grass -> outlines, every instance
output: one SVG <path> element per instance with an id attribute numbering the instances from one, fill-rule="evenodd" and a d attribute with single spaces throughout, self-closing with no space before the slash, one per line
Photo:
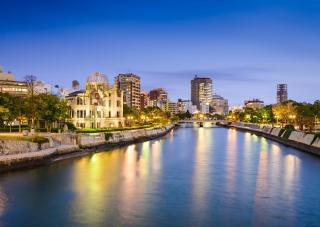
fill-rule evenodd
<path id="1" fill-rule="evenodd" d="M 48 138 L 36 135 L 34 136 L 25 136 L 11 135 L 13 136 L 9 135 L 0 135 L 0 140 L 14 140 L 25 141 L 32 142 L 40 144 L 44 143 L 49 142 L 49 140 Z"/>
<path id="2" fill-rule="evenodd" d="M 141 126 L 126 127 L 122 128 L 101 128 L 97 129 L 89 128 L 80 129 L 76 130 L 76 133 L 90 133 L 107 132 L 119 131 L 130 130 L 139 129 L 150 128 L 154 126 L 155 125 L 143 125 Z"/>

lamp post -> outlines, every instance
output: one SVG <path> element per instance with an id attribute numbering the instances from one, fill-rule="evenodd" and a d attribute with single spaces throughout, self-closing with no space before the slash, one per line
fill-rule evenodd
<path id="1" fill-rule="evenodd" d="M 145 120 L 146 118 L 143 114 L 141 117 L 143 123 L 145 123 Z"/>
<path id="2" fill-rule="evenodd" d="M 129 126 L 130 128 L 132 126 L 131 123 L 132 118 L 133 120 L 133 116 L 127 116 L 127 118 Z"/>
<path id="3" fill-rule="evenodd" d="M 290 118 L 292 122 L 295 126 L 295 123 L 296 115 L 289 115 L 289 120 Z M 291 122 L 290 121 L 290 123 L 291 123 Z"/>
<path id="4" fill-rule="evenodd" d="M 275 115 L 276 121 L 276 125 L 278 125 L 279 116 L 277 115 Z"/>

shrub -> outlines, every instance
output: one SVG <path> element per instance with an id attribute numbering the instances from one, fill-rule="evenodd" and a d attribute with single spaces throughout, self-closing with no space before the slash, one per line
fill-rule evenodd
<path id="1" fill-rule="evenodd" d="M 19 127 L 17 126 L 11 126 L 11 132 L 19 132 Z M 1 128 L 0 127 L 0 132 L 10 132 L 10 127 L 8 126 L 9 127 Z M 29 130 L 28 126 L 21 126 L 21 131 L 24 130 Z"/>
<path id="2" fill-rule="evenodd" d="M 72 131 L 76 131 L 76 128 L 74 124 L 70 122 L 65 123 L 67 124 L 68 128 L 68 130 Z"/>
<path id="3" fill-rule="evenodd" d="M 59 132 L 59 128 L 53 128 L 52 127 L 51 132 L 56 133 L 57 133 Z"/>
<path id="4" fill-rule="evenodd" d="M 77 129 L 76 132 L 79 133 L 91 133 L 106 132 L 117 131 L 121 131 L 137 129 L 140 129 L 149 128 L 153 126 L 150 124 L 148 125 L 136 126 L 132 127 L 116 128 L 97 128 L 99 129 L 89 128 Z"/>
<path id="5" fill-rule="evenodd" d="M 285 130 L 283 134 L 282 138 L 289 139 L 290 136 L 292 132 L 293 131 L 295 130 L 287 129 L 289 130 Z"/>
<path id="6" fill-rule="evenodd" d="M 284 129 L 287 130 L 289 130 L 294 131 L 295 129 L 295 127 L 294 126 L 290 124 L 291 125 L 285 125 Z"/>
<path id="7" fill-rule="evenodd" d="M 320 140 L 320 133 L 315 133 L 314 138 L 311 144 L 311 145 L 319 138 Z"/>
<path id="8" fill-rule="evenodd" d="M 282 128 L 279 133 L 278 136 L 281 137 L 282 135 L 285 131 L 285 130 L 286 129 Z"/>
<path id="9" fill-rule="evenodd" d="M 35 136 L 31 138 L 31 141 L 35 143 L 41 144 L 44 143 L 49 142 L 49 139 L 41 136 Z"/>
<path id="10" fill-rule="evenodd" d="M 109 139 L 112 135 L 113 134 L 109 132 L 105 132 L 107 133 L 104 133 L 105 137 L 105 141 L 108 141 Z"/>

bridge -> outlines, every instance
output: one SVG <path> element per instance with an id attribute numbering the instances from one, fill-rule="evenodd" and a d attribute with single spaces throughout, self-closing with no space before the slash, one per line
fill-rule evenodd
<path id="1" fill-rule="evenodd" d="M 200 119 L 188 119 L 186 120 L 182 120 L 178 121 L 178 125 L 182 127 L 203 127 L 207 128 L 212 127 L 217 127 L 217 123 L 221 123 L 223 124 L 226 122 L 223 120 L 218 120 Z"/>

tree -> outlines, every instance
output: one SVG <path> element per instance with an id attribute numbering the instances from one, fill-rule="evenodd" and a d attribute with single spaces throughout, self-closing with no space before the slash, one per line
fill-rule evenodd
<path id="1" fill-rule="evenodd" d="M 6 125 L 10 127 L 10 133 L 11 131 L 11 127 L 13 122 L 17 120 L 19 123 L 19 131 L 21 131 L 21 122 L 25 113 L 24 102 L 23 98 L 21 97 L 13 96 L 9 94 L 5 93 L 0 93 L 0 105 L 2 108 L 0 116 L 1 120 L 1 124 L 2 126 Z"/>
<path id="2" fill-rule="evenodd" d="M 304 125 L 309 131 L 312 131 L 315 127 L 316 120 L 317 114 L 317 110 L 316 105 L 315 105 L 308 103 L 298 103 L 297 106 L 297 111 L 298 115 L 297 120 L 299 127 L 299 129 L 303 130 L 304 129 Z"/>
<path id="3" fill-rule="evenodd" d="M 188 110 L 186 111 L 188 112 L 183 113 L 179 113 L 175 115 L 181 120 L 186 119 L 190 119 L 192 116 Z"/>
<path id="4" fill-rule="evenodd" d="M 36 76 L 30 75 L 26 75 L 25 78 L 26 83 L 27 81 L 28 89 L 28 98 L 29 98 L 26 103 L 27 104 L 27 108 L 29 111 L 28 113 L 30 121 L 31 121 L 31 129 L 33 129 L 35 125 L 36 115 L 36 107 L 34 97 L 35 96 L 34 83 L 36 80 L 37 79 Z"/>
<path id="5" fill-rule="evenodd" d="M 167 123 L 169 120 L 168 115 L 158 107 L 146 107 L 142 112 L 149 120 L 149 121 L 157 123 Z"/>
<path id="6" fill-rule="evenodd" d="M 272 107 L 272 109 L 274 116 L 277 120 L 283 124 L 287 124 L 293 120 L 297 116 L 297 112 L 296 103 L 295 103 L 291 101 L 290 102 L 282 103 L 277 104 Z"/>
<path id="7" fill-rule="evenodd" d="M 51 131 L 52 125 L 55 122 L 62 121 L 60 120 L 65 120 L 68 116 L 68 109 L 66 101 L 62 101 L 56 96 L 45 94 L 41 94 L 37 96 L 38 100 L 39 100 L 38 105 L 39 115 L 38 113 L 39 119 L 45 120 L 47 131 Z"/>
<path id="8" fill-rule="evenodd" d="M 136 109 L 125 104 L 123 106 L 123 114 L 125 117 L 129 116 L 138 117 L 139 115 L 139 111 Z"/>
<path id="9" fill-rule="evenodd" d="M 185 114 L 185 118 L 189 119 L 193 116 L 192 115 L 189 111 L 188 109 Z"/>
<path id="10" fill-rule="evenodd" d="M 313 110 L 315 118 L 315 127 L 317 123 L 317 119 L 320 118 L 320 100 L 316 100 L 313 105 Z"/>

